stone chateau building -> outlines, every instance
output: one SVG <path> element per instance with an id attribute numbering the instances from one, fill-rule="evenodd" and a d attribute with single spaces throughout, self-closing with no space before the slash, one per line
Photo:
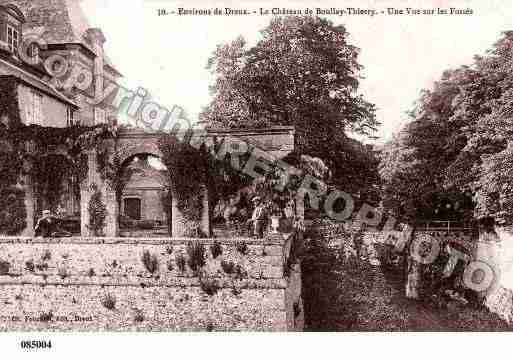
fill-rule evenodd
<path id="1" fill-rule="evenodd" d="M 103 46 L 106 40 L 101 30 L 90 27 L 80 7 L 80 0 L 0 0 L 0 87 L 4 91 L 10 91 L 6 87 L 15 86 L 20 117 L 23 124 L 51 127 L 65 127 L 78 124 L 89 126 L 112 121 L 115 117 L 114 109 L 91 105 L 91 100 L 102 93 L 106 81 L 115 82 L 122 76 L 104 53 Z M 59 81 L 45 64 L 54 55 L 58 55 L 67 62 L 70 68 L 79 69 L 91 74 L 92 85 L 87 88 L 66 88 L 63 79 Z M 67 188 L 60 203 L 65 215 L 80 217 L 85 210 L 84 205 L 88 195 L 87 190 L 82 190 L 79 196 L 72 188 L 78 184 L 62 183 Z M 31 196 L 31 185 L 27 183 L 26 193 L 27 211 L 27 228 L 24 234 L 33 235 L 33 221 L 45 205 L 41 200 Z M 23 48 L 25 43 L 36 40 L 41 46 L 37 50 Z M 33 57 L 30 62 L 23 59 L 24 52 Z M 65 64 L 53 63 L 53 70 Z M 2 121 L 7 121 L 4 113 Z M 82 232 L 86 231 L 83 223 Z"/>

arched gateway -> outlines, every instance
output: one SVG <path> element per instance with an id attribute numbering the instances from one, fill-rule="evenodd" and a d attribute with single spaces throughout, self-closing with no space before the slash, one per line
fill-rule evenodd
<path id="1" fill-rule="evenodd" d="M 198 147 L 202 143 L 212 143 L 213 138 L 228 140 L 238 149 L 230 148 L 226 149 L 226 153 L 234 152 L 245 148 L 256 153 L 265 153 L 276 159 L 281 159 L 294 150 L 294 127 L 274 127 L 262 129 L 240 130 L 208 131 L 200 130 L 194 131 L 189 144 Z M 87 224 L 89 220 L 88 203 L 91 196 L 90 187 L 93 183 L 99 185 L 104 196 L 107 211 L 105 233 L 107 237 L 119 237 L 119 203 L 114 189 L 106 183 L 105 179 L 94 169 L 98 167 L 95 153 L 89 153 L 89 169 L 87 186 L 83 186 L 81 195 L 82 199 L 81 212 L 81 236 L 90 236 Z M 119 131 L 116 141 L 109 141 L 109 156 L 117 158 L 118 163 L 123 163 L 139 155 L 148 155 L 159 158 L 163 157 L 158 144 L 162 133 L 148 132 L 141 129 L 124 129 Z M 184 219 L 173 200 L 171 212 L 171 236 L 183 236 L 183 229 L 181 225 Z M 200 226 L 203 232 L 209 234 L 211 233 L 209 213 L 208 192 L 206 186 L 204 190 L 202 215 Z"/>

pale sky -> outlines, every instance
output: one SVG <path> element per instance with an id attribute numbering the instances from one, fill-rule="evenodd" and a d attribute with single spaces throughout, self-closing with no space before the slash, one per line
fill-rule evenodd
<path id="1" fill-rule="evenodd" d="M 474 54 L 484 54 L 505 30 L 513 30 L 513 2 L 508 0 L 476 1 L 409 1 L 405 0 L 345 1 L 215 1 L 198 0 L 178 2 L 170 0 L 82 0 L 82 6 L 91 25 L 102 28 L 107 39 L 106 48 L 109 56 L 124 76 L 123 84 L 135 90 L 139 86 L 144 87 L 163 105 L 171 109 L 174 105 L 183 106 L 193 119 L 210 100 L 208 88 L 213 79 L 205 67 L 208 59 L 218 44 L 226 43 L 241 35 L 252 45 L 259 39 L 259 31 L 269 23 L 271 17 L 255 15 L 241 16 L 157 16 L 157 8 L 174 10 L 179 7 L 201 9 L 219 7 L 247 8 L 252 11 L 261 8 L 337 8 L 360 7 L 386 11 L 390 7 L 403 9 L 407 7 L 424 9 L 439 8 L 471 8 L 474 15 L 379 15 L 372 17 L 365 15 L 329 16 L 336 24 L 343 23 L 351 35 L 350 42 L 361 49 L 359 60 L 364 67 L 361 91 L 367 99 L 378 107 L 377 118 L 383 124 L 377 135 L 387 140 L 405 121 L 405 113 L 417 98 L 422 88 L 431 88 L 434 81 L 439 78 L 445 69 L 471 63 Z"/>

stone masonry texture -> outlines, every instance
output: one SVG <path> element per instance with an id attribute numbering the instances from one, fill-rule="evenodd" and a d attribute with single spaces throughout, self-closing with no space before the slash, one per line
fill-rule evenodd
<path id="1" fill-rule="evenodd" d="M 134 330 L 153 331 L 273 331 L 302 330 L 303 321 L 299 262 L 284 274 L 287 240 L 281 239 L 254 240 L 250 239 L 201 239 L 69 238 L 62 239 L 22 238 L 0 238 L 0 330 L 91 330 L 130 331 Z M 192 243 L 201 244 L 205 251 L 205 265 L 200 269 L 201 275 L 192 271 L 188 263 L 182 268 L 177 264 L 182 256 L 188 262 L 189 254 L 186 248 Z M 156 264 L 152 273 L 143 260 L 144 252 Z M 214 259 L 211 249 L 216 242 L 221 247 L 222 253 Z M 233 264 L 234 270 L 226 272 L 226 263 Z"/>

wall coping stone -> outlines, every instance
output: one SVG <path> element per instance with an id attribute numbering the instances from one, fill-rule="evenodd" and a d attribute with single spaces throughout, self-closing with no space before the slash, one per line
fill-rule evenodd
<path id="1" fill-rule="evenodd" d="M 16 285 L 60 286 L 89 286 L 122 287 L 176 287 L 181 288 L 196 287 L 200 287 L 200 283 L 199 278 L 181 277 L 175 277 L 167 279 L 143 278 L 134 277 L 137 281 L 131 278 L 120 276 L 105 277 L 101 276 L 90 277 L 86 276 L 69 276 L 64 279 L 57 275 L 49 275 L 45 278 L 41 275 L 25 275 L 22 277 L 15 276 L 2 276 L 0 279 L 0 287 Z M 283 278 L 251 279 L 246 279 L 235 281 L 234 280 L 217 276 L 209 276 L 209 279 L 216 279 L 220 289 L 231 289 L 235 287 L 242 289 L 286 289 L 288 285 L 287 280 Z"/>
<path id="2" fill-rule="evenodd" d="M 242 242 L 249 245 L 284 245 L 288 238 L 278 237 L 275 236 L 263 239 L 239 237 L 241 238 L 188 238 L 156 237 L 152 238 L 132 237 L 69 237 L 53 238 L 31 237 L 0 237 L 0 244 L 125 244 L 129 245 L 146 244 L 156 245 L 181 244 L 186 244 L 195 242 L 205 244 L 213 244 L 218 241 L 221 244 L 234 244 L 238 242 Z"/>

